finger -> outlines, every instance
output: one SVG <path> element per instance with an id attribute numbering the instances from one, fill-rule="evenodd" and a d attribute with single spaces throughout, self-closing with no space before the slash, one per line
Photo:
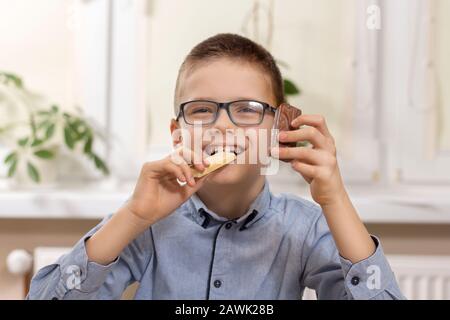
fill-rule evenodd
<path id="1" fill-rule="evenodd" d="M 175 178 L 182 182 L 187 182 L 187 180 L 184 174 L 182 169 L 178 166 L 177 165 L 170 162 L 168 162 L 165 167 L 165 170 L 170 173 L 172 173 Z"/>
<path id="2" fill-rule="evenodd" d="M 312 183 L 311 182 L 315 176 L 317 168 L 316 166 L 310 164 L 304 163 L 298 160 L 293 160 L 291 163 L 292 168 L 303 176 L 308 183 Z"/>
<path id="3" fill-rule="evenodd" d="M 192 173 L 191 168 L 186 162 L 185 162 L 177 166 L 180 167 L 183 173 L 186 178 L 186 182 L 187 182 L 189 186 L 193 187 L 196 183 Z"/>
<path id="4" fill-rule="evenodd" d="M 327 126 L 325 118 L 321 115 L 315 115 L 303 114 L 294 119 L 291 123 L 291 126 L 298 128 L 303 125 L 308 125 L 317 128 L 323 135 L 327 137 L 332 138 L 332 136 Z"/>
<path id="5" fill-rule="evenodd" d="M 271 149 L 270 150 L 270 154 L 273 158 L 281 160 L 286 160 L 290 162 L 292 160 L 297 158 L 297 151 L 291 150 L 292 149 L 301 148 L 299 147 L 275 147 Z M 309 163 L 309 160 L 305 159 L 302 160 Z M 280 157 L 280 153 L 281 151 L 282 155 Z"/>
<path id="6" fill-rule="evenodd" d="M 289 131 L 283 131 L 279 133 L 279 141 L 284 143 L 293 142 L 303 141 L 308 140 L 314 147 L 318 148 L 322 148 L 324 149 L 328 147 L 327 141 L 325 137 L 319 130 L 314 127 L 305 127 L 300 129 Z"/>
<path id="7" fill-rule="evenodd" d="M 281 148 L 278 152 L 278 158 L 285 160 L 300 160 L 307 163 L 315 165 L 331 166 L 335 164 L 334 156 L 330 154 L 324 150 L 307 148 L 303 147 L 295 147 L 291 148 L 287 147 L 288 148 Z"/>
<path id="8" fill-rule="evenodd" d="M 195 180 L 195 185 L 193 187 L 189 186 L 187 187 L 190 188 L 191 188 L 193 192 L 195 192 L 202 187 L 205 182 L 210 176 L 208 175 L 201 177 Z"/>
<path id="9" fill-rule="evenodd" d="M 203 172 L 205 169 L 209 164 L 205 163 L 201 154 L 196 153 L 192 150 L 186 147 L 181 146 L 177 149 L 175 153 L 175 157 L 180 156 L 183 161 L 179 160 L 181 159 L 176 159 L 177 161 L 176 165 L 180 165 L 185 162 L 188 164 L 190 164 L 198 170 L 198 171 Z"/>
<path id="10" fill-rule="evenodd" d="M 198 170 L 202 172 L 209 164 L 203 157 L 203 153 L 197 153 L 194 151 L 188 148 L 184 148 L 182 151 L 182 155 L 184 159 L 185 159 L 187 163 L 192 165 Z"/>

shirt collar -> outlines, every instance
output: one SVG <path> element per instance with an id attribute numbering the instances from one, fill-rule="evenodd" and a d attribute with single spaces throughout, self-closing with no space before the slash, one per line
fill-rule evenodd
<path id="1" fill-rule="evenodd" d="M 210 225 L 218 224 L 230 221 L 241 225 L 240 230 L 244 230 L 247 229 L 257 221 L 263 217 L 270 207 L 271 194 L 267 180 L 266 179 L 262 190 L 251 204 L 247 212 L 242 216 L 234 220 L 230 220 L 217 214 L 211 210 L 210 211 L 196 194 L 194 194 L 189 198 L 188 203 L 192 213 L 192 216 L 196 222 L 206 228 Z"/>

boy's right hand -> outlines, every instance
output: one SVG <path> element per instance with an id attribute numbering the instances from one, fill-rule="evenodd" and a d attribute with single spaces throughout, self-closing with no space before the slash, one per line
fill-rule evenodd
<path id="1" fill-rule="evenodd" d="M 178 148 L 174 153 L 161 160 L 145 163 L 142 168 L 138 180 L 131 198 L 125 203 L 124 208 L 142 220 L 144 224 L 150 225 L 167 216 L 171 213 L 190 197 L 194 193 L 201 188 L 207 176 L 194 180 L 189 164 L 193 164 L 194 168 L 200 171 L 205 170 L 209 163 L 203 159 L 202 155 L 198 155 L 194 158 L 194 152 L 186 148 Z M 201 163 L 194 163 L 194 159 L 200 159 Z M 186 182 L 185 186 L 181 186 L 177 179 L 183 183 Z"/>

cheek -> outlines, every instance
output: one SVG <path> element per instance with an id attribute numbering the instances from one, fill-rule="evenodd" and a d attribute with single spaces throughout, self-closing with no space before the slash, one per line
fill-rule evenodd
<path id="1" fill-rule="evenodd" d="M 269 148 L 271 144 L 271 139 L 272 127 L 273 119 L 266 120 L 260 126 L 248 129 L 248 130 L 252 130 L 245 133 L 248 138 L 249 144 L 249 153 L 257 152 L 259 155 L 263 154 L 267 154 Z"/>
<path id="2" fill-rule="evenodd" d="M 191 126 L 183 126 L 182 129 L 182 136 L 183 146 L 192 150 L 201 150 L 202 144 L 202 130 L 200 129 L 195 129 Z"/>
<path id="3" fill-rule="evenodd" d="M 274 122 L 274 117 L 272 116 L 268 117 L 266 117 L 263 122 L 266 134 L 265 136 L 266 140 L 265 146 L 269 149 L 271 145 L 272 130 Z"/>

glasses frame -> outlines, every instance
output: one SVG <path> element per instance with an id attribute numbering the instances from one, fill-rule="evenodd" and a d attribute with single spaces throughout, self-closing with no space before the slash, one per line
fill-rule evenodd
<path id="1" fill-rule="evenodd" d="M 185 123 L 191 125 L 195 125 L 186 121 L 184 112 L 184 108 L 187 104 L 195 102 L 206 102 L 215 104 L 217 107 L 217 112 L 214 119 L 210 122 L 202 125 L 211 125 L 216 122 L 219 115 L 221 109 L 225 109 L 229 118 L 234 125 L 243 127 L 248 126 L 256 126 L 261 124 L 264 119 L 266 111 L 267 109 L 275 114 L 277 109 L 267 103 L 256 100 L 244 99 L 236 100 L 228 102 L 219 102 L 208 100 L 198 99 L 200 100 L 193 100 L 185 102 L 180 104 L 178 114 L 176 118 L 177 122 L 182 115 Z M 255 102 L 261 104 L 263 107 L 263 111 L 262 116 L 259 122 L 255 124 L 237 124 L 233 119 L 230 112 L 230 105 L 238 102 Z"/>

